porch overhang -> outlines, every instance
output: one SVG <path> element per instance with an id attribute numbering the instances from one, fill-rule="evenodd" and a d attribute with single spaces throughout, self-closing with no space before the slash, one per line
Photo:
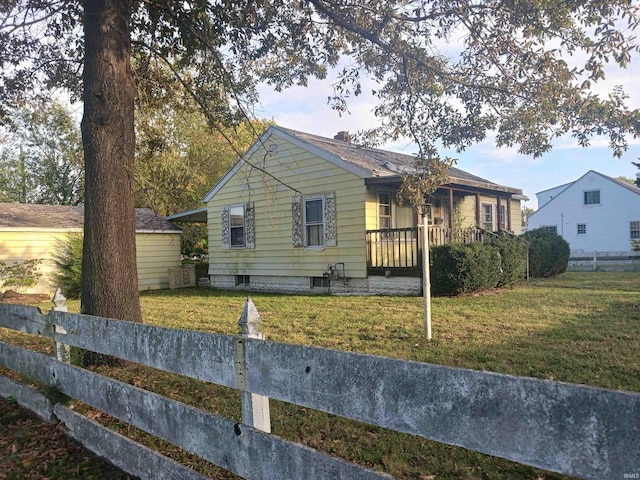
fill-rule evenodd
<path id="1" fill-rule="evenodd" d="M 494 196 L 500 196 L 504 198 L 511 198 L 519 200 L 529 200 L 523 193 L 521 189 L 505 186 L 488 182 L 481 182 L 473 180 L 459 178 L 451 176 L 446 184 L 441 185 L 438 189 L 442 193 L 451 190 L 467 194 L 476 194 Z M 394 175 L 392 176 L 382 176 L 366 178 L 365 185 L 380 186 L 399 188 L 403 181 L 403 177 Z"/>
<path id="2" fill-rule="evenodd" d="M 192 210 L 178 213 L 167 217 L 166 219 L 174 222 L 193 223 L 207 223 L 207 210 L 206 206 L 201 208 Z"/>

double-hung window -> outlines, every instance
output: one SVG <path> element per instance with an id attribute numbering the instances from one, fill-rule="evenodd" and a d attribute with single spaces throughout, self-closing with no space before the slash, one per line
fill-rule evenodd
<path id="1" fill-rule="evenodd" d="M 324 215 L 324 199 L 321 195 L 305 198 L 305 244 L 310 247 L 317 246 L 324 246 L 324 232 L 325 228 Z"/>
<path id="2" fill-rule="evenodd" d="M 581 224 L 577 224 L 577 234 L 580 235 L 586 235 L 587 231 L 586 226 L 587 225 L 583 223 Z"/>
<path id="3" fill-rule="evenodd" d="M 238 204 L 236 205 L 231 205 L 229 211 L 230 247 L 246 247 L 245 234 L 245 204 Z"/>
<path id="4" fill-rule="evenodd" d="M 507 230 L 508 223 L 507 220 L 507 205 L 501 203 L 500 208 L 500 230 Z"/>
<path id="5" fill-rule="evenodd" d="M 600 204 L 600 191 L 598 190 L 594 190 L 592 191 L 584 191 L 584 205 L 593 205 Z"/>
<path id="6" fill-rule="evenodd" d="M 239 204 L 223 205 L 221 209 L 221 223 L 222 243 L 223 249 L 236 248 L 246 248 L 251 249 L 255 248 L 254 207 L 254 202 L 248 202 Z"/>
<path id="7" fill-rule="evenodd" d="M 494 231 L 494 225 L 493 204 L 483 203 L 481 207 L 482 216 L 481 221 L 482 228 L 489 231 Z"/>
<path id="8" fill-rule="evenodd" d="M 391 193 L 385 192 L 378 192 L 378 229 L 388 229 L 392 228 L 392 197 Z"/>
<path id="9" fill-rule="evenodd" d="M 292 200 L 292 237 L 294 249 L 307 247 L 314 248 L 333 247 L 337 245 L 337 221 L 336 198 L 335 192 L 327 192 L 307 196 L 299 195 L 294 196 Z"/>
<path id="10" fill-rule="evenodd" d="M 640 221 L 631 221 L 630 224 L 630 239 L 633 240 L 640 240 Z"/>

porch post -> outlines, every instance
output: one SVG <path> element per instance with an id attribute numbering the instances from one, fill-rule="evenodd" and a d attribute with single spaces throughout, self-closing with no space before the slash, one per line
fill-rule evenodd
<path id="1" fill-rule="evenodd" d="M 511 232 L 513 231 L 511 217 L 512 210 L 510 209 L 512 208 L 511 203 L 511 196 L 508 196 L 510 197 L 506 200 L 507 202 L 507 210 L 506 208 L 507 214 L 507 223 L 506 221 L 507 229 L 510 233 Z"/>
<path id="2" fill-rule="evenodd" d="M 449 194 L 448 198 L 449 204 L 449 222 L 448 228 L 452 230 L 453 228 L 454 205 L 454 202 L 453 189 L 449 189 Z"/>
<path id="3" fill-rule="evenodd" d="M 475 217 L 476 225 L 479 229 L 481 226 L 481 221 L 480 200 L 480 195 L 476 193 L 475 198 Z"/>
<path id="4" fill-rule="evenodd" d="M 501 226 L 503 221 L 502 217 L 501 204 L 501 198 L 498 194 L 497 197 L 497 210 L 496 214 L 497 224 L 497 232 L 501 231 Z"/>

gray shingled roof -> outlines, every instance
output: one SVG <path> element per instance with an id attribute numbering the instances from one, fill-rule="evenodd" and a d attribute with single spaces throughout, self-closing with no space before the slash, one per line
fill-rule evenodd
<path id="1" fill-rule="evenodd" d="M 39 228 L 82 228 L 84 220 L 84 206 L 70 206 L 31 204 L 8 203 L 0 203 L 0 228 L 6 227 Z M 136 208 L 136 230 L 181 231 L 179 227 L 147 208 Z"/>
<path id="2" fill-rule="evenodd" d="M 278 127 L 287 133 L 336 155 L 344 160 L 371 171 L 376 176 L 400 176 L 414 172 L 414 156 L 372 148 L 364 147 L 341 140 L 331 139 L 286 128 Z M 454 167 L 449 170 L 449 177 L 465 180 L 496 185 L 495 183 Z"/>

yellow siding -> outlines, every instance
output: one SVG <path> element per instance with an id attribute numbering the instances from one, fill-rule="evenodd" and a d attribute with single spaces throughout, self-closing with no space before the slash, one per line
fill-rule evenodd
<path id="1" fill-rule="evenodd" d="M 416 226 L 416 215 L 413 207 L 407 203 L 400 204 L 396 197 L 397 191 L 382 187 L 368 186 L 366 194 L 366 227 L 369 231 L 383 228 L 379 225 L 378 208 L 378 191 L 391 193 L 393 199 L 392 218 L 393 228 L 407 228 Z"/>
<path id="2" fill-rule="evenodd" d="M 521 202 L 518 200 L 511 200 L 511 228 L 514 234 L 518 235 L 522 233 L 522 217 Z"/>
<path id="3" fill-rule="evenodd" d="M 36 259 L 42 259 L 43 261 L 38 270 L 42 275 L 36 285 L 26 290 L 26 292 L 33 293 L 46 293 L 53 294 L 54 288 L 51 277 L 54 265 L 52 256 L 56 249 L 56 246 L 59 241 L 66 238 L 67 232 L 62 230 L 28 231 L 11 230 L 9 231 L 0 231 L 0 260 L 8 263 Z"/>
<path id="4" fill-rule="evenodd" d="M 278 139 L 278 154 L 265 157 L 262 149 L 251 159 L 252 163 L 258 163 L 287 186 L 281 184 L 257 170 L 245 165 L 220 189 L 208 204 L 210 274 L 227 275 L 322 276 L 330 263 L 344 262 L 347 277 L 366 278 L 365 215 L 365 188 L 363 179 L 288 142 Z M 306 195 L 335 192 L 337 216 L 337 246 L 317 250 L 293 247 L 292 230 L 292 198 L 297 193 L 287 187 L 291 187 Z M 221 206 L 254 201 L 255 227 L 255 248 L 222 249 Z"/>
<path id="5" fill-rule="evenodd" d="M 19 262 L 32 259 L 44 259 L 38 271 L 42 274 L 37 285 L 25 291 L 31 293 L 44 293 L 53 294 L 55 287 L 52 277 L 54 267 L 53 258 L 54 253 L 58 248 L 58 242 L 66 238 L 69 231 L 43 230 L 20 230 L 0 231 L 0 261 L 9 262 Z M 136 237 L 139 286 L 140 290 L 163 288 L 168 288 L 168 269 L 180 266 L 180 234 L 138 233 Z"/>
<path id="6" fill-rule="evenodd" d="M 461 228 L 472 227 L 476 226 L 476 213 L 475 196 L 466 196 L 461 199 L 454 202 L 454 210 L 458 211 L 454 213 L 454 219 L 456 219 L 456 214 Z"/>
<path id="7" fill-rule="evenodd" d="M 138 233 L 136 237 L 137 263 L 139 290 L 149 290 L 169 288 L 169 270 L 181 266 L 180 241 L 180 234 Z"/>

